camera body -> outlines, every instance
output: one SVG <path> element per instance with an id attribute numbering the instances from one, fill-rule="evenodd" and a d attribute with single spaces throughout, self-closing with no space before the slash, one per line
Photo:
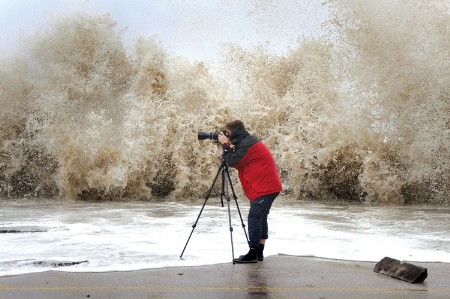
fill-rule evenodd
<path id="1" fill-rule="evenodd" d="M 207 139 L 217 141 L 218 137 L 221 131 L 224 135 L 228 136 L 228 134 L 226 130 L 222 130 L 219 132 L 203 132 L 199 131 L 198 134 L 198 140 L 205 140 Z"/>

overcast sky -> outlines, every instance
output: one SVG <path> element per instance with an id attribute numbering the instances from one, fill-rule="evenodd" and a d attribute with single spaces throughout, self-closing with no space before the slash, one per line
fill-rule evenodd
<path id="1" fill-rule="evenodd" d="M 193 59 L 204 59 L 218 54 L 221 44 L 229 42 L 246 47 L 261 45 L 272 51 L 283 52 L 290 47 L 295 47 L 300 36 L 317 36 L 321 34 L 320 26 L 326 17 L 326 9 L 321 4 L 322 0 L 300 0 L 294 1 L 282 0 L 227 0 L 111 0 L 0 0 L 0 53 L 12 53 L 20 43 L 21 38 L 35 30 L 46 26 L 56 17 L 82 12 L 92 15 L 100 15 L 108 13 L 118 22 L 118 29 L 126 29 L 123 34 L 125 42 L 132 44 L 138 36 L 153 37 L 170 53 Z"/>

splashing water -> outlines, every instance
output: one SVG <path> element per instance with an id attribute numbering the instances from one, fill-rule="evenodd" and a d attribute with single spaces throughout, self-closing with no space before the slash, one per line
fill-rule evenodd
<path id="1" fill-rule="evenodd" d="M 450 186 L 450 103 L 449 98 L 450 60 L 448 32 L 450 24 L 448 4 L 437 1 L 375 1 L 326 1 L 329 16 L 323 37 L 299 40 L 297 47 L 282 55 L 271 53 L 263 48 L 243 49 L 235 45 L 224 46 L 222 64 L 214 69 L 205 62 L 169 56 L 161 46 L 151 38 L 140 38 L 131 49 L 126 47 L 112 17 L 79 14 L 59 19 L 27 41 L 26 50 L 13 60 L 2 61 L 0 68 L 0 171 L 0 196 L 9 198 L 26 196 L 91 200 L 163 200 L 169 195 L 178 199 L 201 198 L 219 164 L 220 151 L 214 142 L 197 142 L 197 131 L 217 131 L 229 120 L 242 119 L 250 131 L 262 139 L 273 152 L 282 177 L 284 193 L 300 199 L 340 200 L 393 203 L 448 203 Z"/>
<path id="2" fill-rule="evenodd" d="M 0 276 L 15 275 L 52 270 L 78 272 L 126 271 L 152 268 L 193 266 L 232 262 L 232 258 L 248 252 L 248 247 L 235 204 L 230 202 L 230 220 L 227 211 L 227 202 L 222 209 L 218 198 L 210 198 L 201 212 L 201 201 L 131 202 L 104 202 L 100 203 L 60 202 L 45 200 L 1 201 L 0 220 L 0 241 L 2 252 L 0 259 Z M 269 238 L 264 251 L 265 257 L 278 254 L 376 262 L 387 256 L 406 261 L 437 262 L 450 262 L 450 212 L 449 207 L 416 205 L 403 207 L 361 205 L 357 204 L 325 204 L 276 199 L 269 217 Z M 244 198 L 239 204 L 242 214 L 247 215 L 249 205 Z M 196 228 L 192 232 L 192 226 L 200 215 Z"/>

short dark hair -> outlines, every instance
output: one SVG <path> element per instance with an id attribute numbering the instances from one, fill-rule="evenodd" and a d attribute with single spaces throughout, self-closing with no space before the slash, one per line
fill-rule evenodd
<path id="1" fill-rule="evenodd" d="M 235 130 L 233 129 L 240 127 L 244 127 L 245 129 L 244 123 L 240 120 L 233 120 L 235 121 L 228 122 L 225 126 L 225 128 L 231 130 L 229 131 Z"/>

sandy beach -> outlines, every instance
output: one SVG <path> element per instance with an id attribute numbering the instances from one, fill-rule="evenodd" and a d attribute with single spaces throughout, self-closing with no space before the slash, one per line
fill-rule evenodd
<path id="1" fill-rule="evenodd" d="M 125 272 L 81 273 L 54 271 L 7 277 L 0 277 L 0 299 L 22 298 L 35 299 L 68 298 L 229 298 L 409 298 L 450 298 L 450 265 L 445 263 L 411 263 L 428 269 L 428 277 L 423 283 L 413 284 L 387 276 L 372 271 L 376 263 L 368 262 L 343 261 L 279 255 L 266 257 L 264 261 L 253 264 L 237 264 L 229 263 L 206 266 L 164 268 Z"/>

